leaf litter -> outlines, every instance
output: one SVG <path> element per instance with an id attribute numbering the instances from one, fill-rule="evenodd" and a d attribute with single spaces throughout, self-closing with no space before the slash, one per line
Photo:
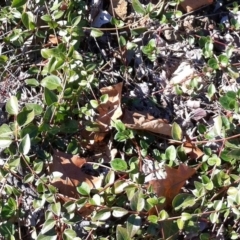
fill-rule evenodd
<path id="1" fill-rule="evenodd" d="M 88 161 L 99 163 L 100 158 L 105 165 L 120 156 L 125 163 L 125 167 L 135 163 L 130 157 L 138 154 L 138 160 L 144 162 L 143 173 L 144 177 L 150 172 L 156 171 L 155 176 L 151 175 L 147 182 L 153 189 L 156 196 L 166 198 L 165 203 L 158 207 L 158 211 L 171 208 L 172 201 L 182 190 L 188 179 L 193 185 L 192 176 L 200 174 L 191 165 L 196 164 L 208 152 L 212 151 L 227 158 L 220 141 L 213 147 L 207 141 L 216 139 L 221 140 L 225 135 L 222 130 L 234 116 L 231 107 L 226 111 L 219 107 L 213 106 L 219 96 L 230 90 L 237 93 L 239 84 L 235 80 L 239 75 L 234 67 L 227 70 L 231 73 L 231 80 L 226 73 L 224 66 L 228 66 L 225 60 L 215 65 L 216 61 L 212 58 L 206 68 L 206 59 L 211 58 L 211 54 L 206 56 L 208 49 L 204 49 L 200 40 L 212 37 L 213 42 L 207 42 L 206 46 L 214 47 L 217 53 L 214 58 L 218 58 L 219 54 L 231 45 L 235 46 L 233 63 L 238 65 L 239 36 L 233 32 L 237 29 L 237 24 L 233 25 L 235 20 L 239 19 L 239 12 L 229 13 L 219 19 L 211 16 L 211 9 L 215 7 L 213 15 L 219 15 L 219 6 L 211 1 L 186 1 L 179 3 L 188 14 L 182 16 L 172 15 L 171 19 L 164 19 L 162 11 L 169 8 L 168 4 L 162 8 L 160 3 L 153 6 L 146 6 L 146 2 L 133 0 L 130 14 L 129 3 L 123 0 L 115 0 L 109 5 L 102 1 L 93 1 L 89 13 L 90 25 L 98 29 L 102 36 L 93 40 L 84 36 L 89 43 L 88 50 L 102 54 L 106 64 L 94 73 L 102 82 L 95 91 L 97 96 L 108 95 L 108 100 L 102 104 L 100 96 L 95 99 L 99 104 L 96 110 L 96 115 L 88 118 L 88 122 L 96 123 L 98 129 L 86 131 L 86 118 L 80 124 L 80 138 L 79 143 L 82 157 L 55 150 L 53 156 L 52 173 L 62 173 L 61 177 L 53 180 L 52 184 L 58 188 L 60 193 L 66 196 L 65 201 L 81 197 L 75 188 L 85 182 L 91 190 L 97 190 L 101 188 L 104 177 L 100 170 L 95 170 Z M 116 143 L 113 136 L 116 130 L 111 123 L 120 119 L 127 128 L 132 130 L 137 139 L 148 141 L 147 156 L 142 156 L 134 149 L 123 149 L 120 143 Z M 155 151 L 164 142 L 164 149 L 171 145 L 184 152 L 184 160 L 178 159 L 174 160 L 174 164 L 167 164 L 166 153 L 161 153 L 161 162 Z M 118 191 L 116 195 L 121 194 L 125 188 L 129 198 L 131 194 L 131 185 L 128 181 L 131 174 L 116 173 L 119 179 L 115 183 Z M 46 48 L 56 47 L 65 41 L 64 33 L 59 33 L 63 35 L 48 35 Z M 222 169 L 216 169 L 218 164 L 208 171 L 204 162 L 202 171 L 216 181 L 214 174 Z M 150 8 L 156 8 L 159 18 L 156 22 L 147 17 Z M 11 76 L 4 75 L 4 79 L 19 79 L 27 75 L 22 71 L 20 75 L 13 71 Z M 226 35 L 224 30 L 213 31 L 219 22 L 231 30 Z M 181 41 L 184 32 L 189 36 L 194 38 L 198 43 L 191 43 L 191 38 Z M 113 20 L 124 25 L 123 29 L 117 29 L 116 25 L 109 27 Z M 121 226 L 116 234 L 128 236 L 126 229 Z M 44 72 L 51 59 L 44 60 L 40 58 Z M 26 89 L 25 99 L 35 94 L 34 90 Z M 207 89 L 209 81 L 215 84 L 215 93 L 212 89 Z M 89 212 L 82 213 L 85 216 L 90 216 L 95 208 L 89 208 Z M 216 68 L 219 64 L 221 72 L 221 77 L 215 73 Z M 154 108 L 148 100 L 152 98 L 156 95 Z M 180 13 L 171 7 L 168 14 Z M 150 167 L 147 171 L 144 167 L 156 164 L 157 170 Z M 15 95 L 13 83 L 8 93 Z M 150 215 L 156 213 L 154 208 L 148 211 Z M 69 7 L 65 4 L 60 7 L 65 11 Z M 198 14 L 205 14 L 210 13 L 204 18 Z M 109 212 L 100 218 L 109 217 Z M 219 183 L 227 178 L 217 179 Z M 29 37 L 29 45 L 34 43 Z M 166 237 L 166 227 L 162 228 Z M 206 131 L 202 125 L 209 127 Z M 83 107 L 82 98 L 79 102 Z M 125 69 L 119 67 L 122 63 Z M 135 198 L 140 201 L 136 193 Z M 141 34 L 136 33 L 143 29 Z M 38 27 L 43 27 L 39 22 Z M 110 29 L 105 32 L 105 27 Z M 203 143 L 198 145 L 198 140 Z M 200 33 L 198 26 L 202 28 Z M 116 35 L 122 38 L 116 39 Z M 132 89 L 134 94 L 129 93 Z M 205 182 L 207 177 L 203 176 Z"/>

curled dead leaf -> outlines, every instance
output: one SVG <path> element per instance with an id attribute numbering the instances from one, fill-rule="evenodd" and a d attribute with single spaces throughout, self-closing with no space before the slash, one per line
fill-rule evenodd
<path id="1" fill-rule="evenodd" d="M 127 127 L 131 129 L 140 130 L 150 131 L 156 133 L 162 134 L 167 136 L 171 136 L 172 126 L 166 121 L 162 119 L 154 119 L 154 117 L 144 112 L 133 112 L 126 109 L 124 109 L 122 121 L 125 125 Z"/>
<path id="2" fill-rule="evenodd" d="M 126 126 L 127 127 L 131 129 L 142 130 L 150 131 L 156 133 L 162 134 L 167 136 L 171 136 L 171 132 L 172 126 L 164 121 L 165 120 L 159 119 L 153 120 L 146 122 L 143 121 L 143 119 L 140 119 L 141 122 L 136 124 L 125 124 Z"/>

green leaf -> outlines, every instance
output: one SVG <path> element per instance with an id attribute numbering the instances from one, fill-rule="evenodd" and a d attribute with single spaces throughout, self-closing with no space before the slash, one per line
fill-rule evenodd
<path id="1" fill-rule="evenodd" d="M 230 99 L 227 95 L 223 95 L 225 96 L 220 97 L 219 101 L 223 108 L 228 109 L 226 110 L 230 110 L 234 109 L 235 104 L 235 100 L 231 98 Z"/>
<path id="2" fill-rule="evenodd" d="M 115 180 L 115 172 L 111 170 L 107 173 L 107 174 L 105 178 L 105 184 L 113 184 Z"/>
<path id="3" fill-rule="evenodd" d="M 42 234 L 46 233 L 50 230 L 53 229 L 56 223 L 57 222 L 53 219 L 49 219 L 45 221 L 42 227 L 41 232 Z"/>
<path id="4" fill-rule="evenodd" d="M 90 100 L 90 103 L 93 108 L 97 108 L 99 104 L 97 100 Z"/>
<path id="5" fill-rule="evenodd" d="M 117 26 L 115 27 L 119 28 L 124 26 L 124 22 L 113 17 L 112 17 L 110 21 L 111 24 Z"/>
<path id="6" fill-rule="evenodd" d="M 41 172 L 43 169 L 43 165 L 44 167 L 43 161 L 39 162 L 34 162 L 34 166 L 33 169 L 36 174 L 42 173 Z"/>
<path id="7" fill-rule="evenodd" d="M 234 149 L 230 151 L 227 153 L 227 155 L 230 159 L 231 157 L 236 159 L 239 160 L 240 158 L 240 149 Z"/>
<path id="8" fill-rule="evenodd" d="M 175 11 L 175 13 L 174 13 L 176 18 L 179 18 L 184 14 L 180 11 Z"/>
<path id="9" fill-rule="evenodd" d="M 217 212 L 212 212 L 214 213 L 211 213 L 209 218 L 212 223 L 214 224 L 218 222 L 219 217 Z"/>
<path id="10" fill-rule="evenodd" d="M 30 138 L 28 133 L 22 140 L 19 145 L 19 152 L 25 155 L 27 155 L 30 150 L 31 146 L 31 143 Z"/>
<path id="11" fill-rule="evenodd" d="M 67 202 L 63 205 L 65 209 L 66 209 L 68 213 L 71 213 L 75 211 L 76 209 L 76 203 L 72 201 L 69 201 Z"/>
<path id="12" fill-rule="evenodd" d="M 89 195 L 90 193 L 90 189 L 89 185 L 85 182 L 81 182 L 83 183 L 81 185 L 77 187 L 77 191 L 82 195 Z"/>
<path id="13" fill-rule="evenodd" d="M 233 52 L 234 52 L 234 47 L 232 46 L 228 46 L 225 53 L 226 53 L 226 55 L 229 59 L 231 57 Z"/>
<path id="14" fill-rule="evenodd" d="M 56 67 L 57 61 L 56 57 L 52 56 L 48 62 L 47 67 L 48 73 L 51 73 L 56 70 Z"/>
<path id="15" fill-rule="evenodd" d="M 41 54 L 43 58 L 47 59 L 51 57 L 52 57 L 53 53 L 53 49 L 41 49 Z"/>
<path id="16" fill-rule="evenodd" d="M 213 156 L 209 158 L 208 159 L 207 161 L 210 166 L 215 166 L 213 165 L 220 166 L 221 164 L 221 159 L 215 154 L 213 154 Z"/>
<path id="17" fill-rule="evenodd" d="M 91 36 L 95 38 L 100 37 L 104 34 L 103 33 L 101 30 L 96 29 L 92 29 L 90 33 L 90 37 Z"/>
<path id="18" fill-rule="evenodd" d="M 54 90 L 60 87 L 61 87 L 61 82 L 60 78 L 54 75 L 51 75 L 46 77 L 41 81 L 41 85 L 44 87 L 48 88 L 50 90 Z"/>
<path id="19" fill-rule="evenodd" d="M 28 124 L 33 121 L 34 117 L 35 117 L 34 110 L 30 110 L 22 109 L 24 110 L 20 112 L 17 116 L 17 122 L 19 126 L 24 126 Z"/>
<path id="20" fill-rule="evenodd" d="M 164 210 L 161 210 L 159 214 L 159 220 L 165 220 L 169 218 L 169 217 L 168 213 Z"/>
<path id="21" fill-rule="evenodd" d="M 9 160 L 8 165 L 9 163 L 9 167 L 11 167 L 15 168 L 19 166 L 20 162 L 20 158 L 15 158 L 17 159 L 13 159 Z"/>
<path id="22" fill-rule="evenodd" d="M 28 86 L 35 87 L 39 86 L 39 83 L 36 79 L 32 78 L 30 79 L 26 79 L 25 82 Z"/>
<path id="23" fill-rule="evenodd" d="M 213 119 L 214 123 L 214 131 L 216 134 L 220 136 L 221 135 L 222 125 L 222 119 L 220 115 L 218 116 Z"/>
<path id="24" fill-rule="evenodd" d="M 172 126 L 172 137 L 174 140 L 181 141 L 183 136 L 181 128 L 175 121 Z"/>
<path id="25" fill-rule="evenodd" d="M 211 238 L 209 233 L 204 233 L 200 234 L 200 240 L 209 240 Z"/>
<path id="26" fill-rule="evenodd" d="M 218 58 L 219 63 L 220 61 L 221 66 L 226 67 L 227 67 L 227 66 L 229 62 L 229 58 L 225 55 L 221 54 L 223 55 L 220 55 Z"/>
<path id="27" fill-rule="evenodd" d="M 123 171 L 127 170 L 128 167 L 126 161 L 123 160 L 119 158 L 117 158 L 113 159 L 110 163 L 110 164 L 113 169 L 113 170 L 118 171 Z"/>
<path id="28" fill-rule="evenodd" d="M 239 190 L 235 187 L 229 187 L 228 191 L 227 189 L 227 193 L 229 196 L 233 195 L 231 196 L 236 196 L 237 195 Z"/>
<path id="29" fill-rule="evenodd" d="M 18 101 L 16 97 L 15 96 L 11 96 L 9 100 L 7 101 L 6 106 L 6 111 L 11 115 L 17 115 L 18 113 Z"/>
<path id="30" fill-rule="evenodd" d="M 45 16 L 44 14 L 41 18 L 42 20 L 48 22 L 52 21 L 52 19 L 51 15 L 47 14 Z"/>
<path id="31" fill-rule="evenodd" d="M 135 12 L 139 14 L 144 15 L 146 14 L 146 10 L 145 9 L 139 1 L 140 0 L 132 0 L 132 6 Z"/>
<path id="32" fill-rule="evenodd" d="M 54 214 L 59 217 L 61 213 L 61 206 L 60 202 L 55 203 L 51 204 L 51 209 Z"/>
<path id="33" fill-rule="evenodd" d="M 149 203 L 151 207 L 153 207 L 159 203 L 157 198 L 148 198 L 147 201 L 148 205 Z"/>
<path id="34" fill-rule="evenodd" d="M 175 211 L 179 211 L 181 208 L 182 210 L 186 208 L 191 207 L 196 203 L 195 197 L 193 195 L 186 193 L 181 193 L 177 195 L 173 198 L 172 205 L 175 210 Z"/>
<path id="35" fill-rule="evenodd" d="M 186 221 L 192 218 L 192 215 L 188 213 L 184 212 L 182 213 L 181 214 L 181 219 L 184 221 Z"/>
<path id="36" fill-rule="evenodd" d="M 38 235 L 36 240 L 57 240 L 57 236 L 54 230 L 51 231 L 46 235 L 41 234 L 41 233 Z"/>
<path id="37" fill-rule="evenodd" d="M 71 229 L 66 229 L 65 231 L 64 229 L 63 236 L 63 240 L 75 240 L 73 239 L 77 236 L 75 231 Z"/>
<path id="38" fill-rule="evenodd" d="M 126 44 L 126 39 L 122 36 L 120 36 L 119 40 L 120 46 L 125 46 Z"/>
<path id="39" fill-rule="evenodd" d="M 240 78 L 239 77 L 239 73 L 237 69 L 235 67 L 231 66 L 232 67 L 228 67 L 227 69 L 230 76 L 231 77 L 234 79 Z"/>
<path id="40" fill-rule="evenodd" d="M 223 200 L 215 200 L 213 206 L 213 207 L 216 211 L 220 211 L 223 205 Z"/>
<path id="41" fill-rule="evenodd" d="M 51 118 L 55 112 L 55 108 L 52 104 L 51 106 L 47 107 L 45 113 L 43 117 L 43 119 L 45 122 L 49 122 L 51 119 Z M 47 127 L 50 125 L 40 125 L 43 127 L 47 126 Z M 48 129 L 46 130 L 40 130 L 43 131 L 47 131 Z"/>
<path id="42" fill-rule="evenodd" d="M 101 205 L 101 198 L 99 194 L 94 194 L 93 197 L 88 201 L 93 205 L 99 205 L 97 206 Z"/>
<path id="43" fill-rule="evenodd" d="M 156 224 L 158 221 L 158 217 L 155 215 L 152 215 L 148 216 L 147 220 L 152 223 Z"/>
<path id="44" fill-rule="evenodd" d="M 120 218 L 126 215 L 127 213 L 128 215 L 128 210 L 125 209 L 120 207 L 113 207 L 112 210 L 112 215 L 117 218 Z"/>
<path id="45" fill-rule="evenodd" d="M 8 59 L 9 58 L 5 55 L 0 55 L 0 64 L 3 65 L 7 63 Z"/>
<path id="46" fill-rule="evenodd" d="M 204 187 L 208 190 L 212 190 L 214 187 L 212 180 L 210 180 L 208 176 L 204 175 L 202 175 L 202 180 Z"/>
<path id="47" fill-rule="evenodd" d="M 133 239 L 128 235 L 127 229 L 122 227 L 123 226 L 118 225 L 117 227 L 116 236 L 116 240 L 129 240 Z"/>
<path id="48" fill-rule="evenodd" d="M 236 98 L 236 92 L 232 91 L 228 91 L 226 94 L 227 97 L 235 100 Z"/>
<path id="49" fill-rule="evenodd" d="M 71 27 L 74 28 L 79 24 L 82 18 L 81 14 L 80 16 L 75 17 L 71 22 Z"/>
<path id="50" fill-rule="evenodd" d="M 42 105 L 41 107 L 40 105 L 33 103 L 26 103 L 25 108 L 28 110 L 34 110 L 35 117 L 36 115 L 40 115 L 43 111 Z"/>
<path id="51" fill-rule="evenodd" d="M 219 69 L 219 65 L 217 60 L 214 58 L 212 58 L 208 60 L 208 63 L 209 67 L 210 67 L 215 70 Z"/>
<path id="52" fill-rule="evenodd" d="M 52 91 L 51 91 L 47 88 L 45 88 L 44 91 L 44 99 L 47 105 L 49 106 L 58 101 L 58 98 L 56 94 Z"/>
<path id="53" fill-rule="evenodd" d="M 108 102 L 109 98 L 108 94 L 103 94 L 100 98 L 101 105 L 102 104 L 104 104 Z"/>
<path id="54" fill-rule="evenodd" d="M 13 136 L 13 132 L 7 124 L 2 124 L 0 127 L 0 138 L 4 138 L 7 137 L 5 138 L 11 137 Z"/>
<path id="55" fill-rule="evenodd" d="M 106 209 L 102 209 L 98 211 L 97 212 L 92 219 L 94 221 L 98 220 L 99 221 L 104 221 L 110 218 L 111 216 L 111 210 L 108 208 L 104 208 Z"/>
<path id="56" fill-rule="evenodd" d="M 177 149 L 177 155 L 180 161 L 181 160 L 183 162 L 187 160 L 188 158 L 188 157 L 183 146 L 181 145 L 182 146 L 178 146 Z"/>
<path id="57" fill-rule="evenodd" d="M 130 202 L 130 206 L 133 211 L 140 211 L 144 208 L 145 204 L 145 199 L 144 201 L 143 195 L 141 190 L 138 190 L 134 195 L 131 200 Z"/>
<path id="58" fill-rule="evenodd" d="M 1 217 L 7 219 L 5 218 L 9 218 L 12 217 L 15 213 L 16 210 L 7 204 L 4 204 L 1 210 Z"/>
<path id="59" fill-rule="evenodd" d="M 12 139 L 6 138 L 0 138 L 0 148 L 6 149 L 5 148 L 9 147 L 12 142 Z"/>
<path id="60" fill-rule="evenodd" d="M 124 124 L 121 120 L 115 120 L 114 122 L 114 126 L 117 130 L 118 132 L 122 132 L 126 130 L 126 128 Z"/>
<path id="61" fill-rule="evenodd" d="M 79 209 L 80 209 L 85 206 L 88 201 L 88 198 L 86 197 L 81 197 L 80 199 L 76 201 L 77 207 Z"/>
<path id="62" fill-rule="evenodd" d="M 209 54 L 210 57 L 212 55 L 213 45 L 212 41 L 211 40 L 206 42 L 204 47 L 207 52 L 209 52 L 210 56 Z"/>
<path id="63" fill-rule="evenodd" d="M 131 34 L 131 36 L 138 36 L 142 34 L 147 31 L 147 28 L 145 27 L 138 27 L 140 28 L 135 28 L 130 30 Z M 136 47 L 138 46 L 134 44 L 134 47 Z"/>
<path id="64" fill-rule="evenodd" d="M 183 219 L 177 219 L 177 223 L 179 230 L 183 230 L 185 223 Z"/>
<path id="65" fill-rule="evenodd" d="M 180 85 L 179 87 L 178 83 L 176 86 L 175 84 L 175 90 L 176 94 L 180 96 L 181 95 L 183 94 L 183 90 L 182 89 Z"/>
<path id="66" fill-rule="evenodd" d="M 210 99 L 213 97 L 216 92 L 216 89 L 214 84 L 212 82 L 208 87 L 208 89 L 207 94 Z"/>
<path id="67" fill-rule="evenodd" d="M 25 174 L 23 182 L 26 183 L 32 183 L 35 178 L 36 177 L 32 174 L 30 173 L 26 175 Z"/>
<path id="68" fill-rule="evenodd" d="M 35 28 L 34 17 L 32 13 L 33 12 L 24 12 L 22 15 L 22 21 L 25 27 L 29 30 L 33 30 Z"/>
<path id="69" fill-rule="evenodd" d="M 126 132 L 117 132 L 114 137 L 114 139 L 120 142 L 125 142 L 128 138 L 128 136 L 124 133 Z"/>
<path id="70" fill-rule="evenodd" d="M 127 232 L 130 237 L 133 237 L 141 227 L 142 222 L 140 217 L 138 215 L 134 214 L 133 214 L 129 216 L 127 220 Z"/>
<path id="71" fill-rule="evenodd" d="M 125 187 L 126 187 L 130 184 L 129 183 L 123 180 L 119 180 L 115 182 L 113 188 L 113 192 L 116 194 L 118 194 L 124 191 Z"/>
<path id="72" fill-rule="evenodd" d="M 168 147 L 165 152 L 166 158 L 170 161 L 175 161 L 176 160 L 177 152 L 174 146 L 172 145 Z"/>
<path id="73" fill-rule="evenodd" d="M 13 0 L 12 3 L 11 7 L 16 8 L 18 8 L 24 5 L 25 3 L 26 5 L 27 0 Z"/>

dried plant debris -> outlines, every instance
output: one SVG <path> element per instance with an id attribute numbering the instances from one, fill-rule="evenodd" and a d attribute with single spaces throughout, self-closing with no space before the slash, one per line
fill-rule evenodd
<path id="1" fill-rule="evenodd" d="M 0 208 L 0 239 L 75 239 L 240 239 L 239 213 L 239 171 L 240 71 L 239 1 L 166 1 L 128 0 L 56 1 L 9 0 L 0 2 L 0 187 L 1 191 Z"/>

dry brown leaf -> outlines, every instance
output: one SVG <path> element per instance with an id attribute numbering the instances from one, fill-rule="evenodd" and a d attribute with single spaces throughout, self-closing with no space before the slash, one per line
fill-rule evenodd
<path id="1" fill-rule="evenodd" d="M 162 205 L 161 208 L 166 207 L 171 207 L 172 201 L 175 196 L 179 193 L 181 189 L 185 184 L 186 180 L 187 180 L 195 173 L 195 169 L 189 167 L 183 164 L 180 164 L 178 168 L 179 169 L 174 169 L 167 166 L 165 167 L 167 175 L 165 179 L 151 180 L 149 184 L 157 195 L 159 197 L 164 197 L 167 199 L 166 200 L 163 207 Z M 149 211 L 152 213 L 156 210 L 154 208 Z M 158 210 L 160 210 L 159 207 Z"/>
<path id="2" fill-rule="evenodd" d="M 108 10 L 111 15 L 114 16 L 113 12 L 112 11 L 112 6 L 115 13 L 115 17 L 116 16 L 122 19 L 123 21 L 126 18 L 127 14 L 127 6 L 128 4 L 126 0 L 112 0 L 112 5 L 111 7 L 111 3 Z"/>
<path id="3" fill-rule="evenodd" d="M 207 116 L 207 112 L 203 109 L 202 108 L 198 108 L 194 110 L 191 114 L 191 119 L 196 120 L 194 121 L 198 121 L 203 118 Z"/>
<path id="4" fill-rule="evenodd" d="M 169 143 L 170 144 L 178 145 L 182 145 L 182 147 L 183 147 L 186 154 L 193 160 L 199 159 L 204 153 L 193 143 L 192 142 L 189 136 L 188 135 L 184 136 L 186 137 L 186 141 L 182 143 L 180 142 L 175 142 L 174 140 L 170 140 Z"/>
<path id="5" fill-rule="evenodd" d="M 191 0 L 186 0 L 180 3 L 180 4 L 183 9 L 187 12 L 190 12 L 199 8 L 205 5 L 208 5 L 213 3 L 213 0 L 197 0 L 199 1 Z"/>
<path id="6" fill-rule="evenodd" d="M 115 85 L 101 88 L 100 90 L 102 94 L 108 94 L 109 99 L 106 103 L 102 104 L 99 105 L 97 109 L 99 113 L 99 116 L 96 121 L 100 124 L 100 128 L 102 132 L 106 132 L 110 129 L 107 128 L 110 126 L 111 120 L 115 120 L 119 118 L 122 114 L 121 103 L 121 99 L 123 83 L 122 82 Z"/>
<path id="7" fill-rule="evenodd" d="M 185 142 L 183 145 L 183 147 L 185 151 L 186 154 L 192 159 L 199 159 L 203 154 L 203 152 L 196 146 L 190 142 Z"/>
<path id="8" fill-rule="evenodd" d="M 136 124 L 125 124 L 126 126 L 127 127 L 131 129 L 142 130 L 150 131 L 155 133 L 162 134 L 167 136 L 171 136 L 171 134 L 172 126 L 164 121 L 165 120 L 159 119 L 148 121 L 144 121 L 144 119 L 142 118 L 140 118 L 140 122 Z"/>
<path id="9" fill-rule="evenodd" d="M 171 134 L 172 126 L 162 119 L 154 119 L 154 117 L 144 112 L 133 112 L 126 109 L 124 109 L 123 118 L 122 116 L 122 121 L 125 125 L 127 127 L 131 129 L 141 130 L 150 131 L 156 133 L 162 134 L 167 136 L 171 136 Z"/>
<path id="10" fill-rule="evenodd" d="M 64 2 L 62 2 L 60 6 L 60 10 L 65 11 L 68 9 L 68 3 Z"/>
<path id="11" fill-rule="evenodd" d="M 54 44 L 52 45 L 56 45 L 62 42 L 61 38 L 59 37 L 54 36 L 56 35 L 50 34 L 49 37 L 49 43 Z"/>
<path id="12" fill-rule="evenodd" d="M 81 132 L 81 146 L 91 151 L 93 156 L 91 157 L 91 161 L 95 162 L 96 161 L 100 159 L 103 159 L 105 163 L 110 162 L 111 160 L 111 148 L 110 148 L 108 132 L 90 132 L 83 129 Z"/>
<path id="13" fill-rule="evenodd" d="M 53 163 L 51 167 L 51 172 L 57 171 L 63 174 L 61 178 L 52 182 L 53 185 L 58 188 L 60 193 L 69 197 L 78 198 L 79 194 L 77 193 L 76 188 L 79 185 L 83 182 L 87 183 L 91 189 L 94 188 L 98 188 L 101 186 L 102 182 L 102 177 L 97 177 L 86 174 L 82 169 L 82 168 L 86 162 L 87 162 L 85 158 L 80 158 L 80 157 L 75 155 L 75 156 L 65 153 L 59 151 L 55 151 L 53 155 Z"/>

